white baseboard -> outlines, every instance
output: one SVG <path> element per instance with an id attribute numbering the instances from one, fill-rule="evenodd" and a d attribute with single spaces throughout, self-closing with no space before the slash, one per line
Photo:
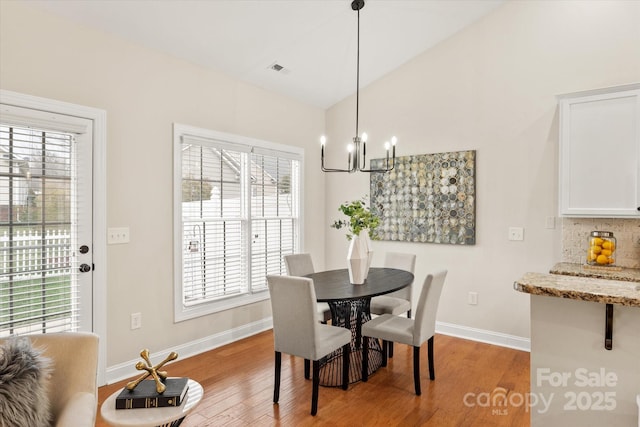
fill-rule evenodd
<path id="1" fill-rule="evenodd" d="M 178 354 L 180 359 L 182 359 L 196 355 L 248 337 L 272 328 L 272 318 L 271 317 L 216 334 L 194 341 L 182 344 L 178 346 L 154 352 L 150 358 L 153 364 L 161 362 L 170 352 L 174 351 Z M 107 368 L 106 377 L 107 384 L 111 384 L 119 381 L 139 375 L 141 372 L 135 369 L 135 364 L 141 360 L 139 357 Z"/>
<path id="2" fill-rule="evenodd" d="M 272 317 L 249 324 L 177 346 L 156 352 L 151 355 L 151 362 L 155 364 L 163 360 L 172 350 L 179 354 L 181 359 L 193 356 L 248 337 L 272 328 Z M 530 339 L 491 331 L 442 322 L 436 322 L 436 332 L 442 334 L 524 351 L 530 351 Z M 107 368 L 106 379 L 108 385 L 127 378 L 133 377 L 141 373 L 135 369 L 135 365 L 140 359 L 139 357 Z"/>
<path id="3" fill-rule="evenodd" d="M 525 351 L 530 352 L 530 339 L 487 330 L 480 329 L 464 326 L 442 322 L 436 322 L 436 332 L 442 334 L 471 340 L 500 346 Z"/>

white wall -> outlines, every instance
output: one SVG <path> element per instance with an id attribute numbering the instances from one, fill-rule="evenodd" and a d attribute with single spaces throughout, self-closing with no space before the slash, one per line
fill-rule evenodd
<path id="1" fill-rule="evenodd" d="M 438 321 L 529 338 L 529 296 L 512 290 L 512 283 L 526 271 L 546 272 L 561 259 L 561 229 L 559 220 L 555 229 L 545 229 L 546 216 L 557 216 L 558 118 L 556 94 L 640 81 L 640 1 L 513 1 L 505 4 L 480 21 L 361 91 L 360 104 L 360 130 L 369 133 L 370 148 L 395 134 L 399 139 L 397 154 L 405 155 L 477 149 L 477 244 L 471 247 L 374 241 L 375 263 L 381 264 L 384 251 L 404 251 L 417 253 L 416 277 L 420 282 L 430 270 L 443 267 L 450 270 L 438 313 Z M 351 97 L 327 111 L 328 152 L 333 162 L 346 163 L 345 145 L 354 135 L 355 99 Z M 329 175 L 326 188 L 327 223 L 338 216 L 337 208 L 340 203 L 369 193 L 369 175 L 347 175 Z M 344 266 L 348 246 L 343 234 L 327 227 L 326 267 L 333 268 Z M 520 242 L 507 241 L 508 226 L 524 226 L 525 241 Z M 467 294 L 471 291 L 478 292 L 478 306 L 467 305 Z"/>
<path id="2" fill-rule="evenodd" d="M 199 340 L 270 317 L 269 301 L 173 324 L 172 219 L 172 126 L 174 122 L 307 148 L 307 142 L 315 148 L 317 136 L 324 131 L 324 111 L 239 82 L 229 77 L 127 42 L 112 36 L 86 28 L 31 7 L 27 2 L 2 1 L 0 17 L 0 88 L 107 110 L 108 164 L 107 223 L 109 227 L 130 226 L 130 244 L 108 246 L 108 278 L 107 301 L 98 301 L 107 305 L 108 343 L 107 367 L 136 359 L 141 348 L 149 348 L 152 353 Z M 323 211 L 312 208 L 324 202 L 324 177 L 315 166 L 319 163 L 319 152 L 305 149 L 305 230 L 306 248 L 319 262 L 323 262 L 324 230 L 315 225 L 324 222 Z M 143 328 L 133 331 L 129 330 L 129 315 L 134 312 L 142 312 Z"/>

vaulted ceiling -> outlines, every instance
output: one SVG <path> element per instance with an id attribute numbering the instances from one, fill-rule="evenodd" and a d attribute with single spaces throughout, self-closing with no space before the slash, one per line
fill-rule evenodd
<path id="1" fill-rule="evenodd" d="M 200 65 L 221 71 L 241 80 L 321 108 L 327 108 L 356 91 L 357 13 L 350 8 L 351 0 L 98 0 L 35 0 L 28 3 L 94 28 Z M 364 87 L 486 15 L 506 0 L 368 0 L 360 13 L 360 86 Z M 283 68 L 279 71 L 274 70 L 276 64 Z"/>

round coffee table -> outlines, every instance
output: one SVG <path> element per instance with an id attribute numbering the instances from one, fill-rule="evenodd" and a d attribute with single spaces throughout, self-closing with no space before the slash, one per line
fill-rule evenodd
<path id="1" fill-rule="evenodd" d="M 105 400 L 101 407 L 101 417 L 110 425 L 116 427 L 175 427 L 179 425 L 184 417 L 201 401 L 203 394 L 203 388 L 199 383 L 189 378 L 188 385 L 189 386 L 185 400 L 180 406 L 174 407 L 149 408 L 145 409 L 115 409 L 115 401 L 121 390 L 116 391 Z"/>

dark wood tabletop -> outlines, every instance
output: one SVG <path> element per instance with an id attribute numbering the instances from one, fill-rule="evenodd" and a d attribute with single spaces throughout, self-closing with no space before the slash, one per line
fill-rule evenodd
<path id="1" fill-rule="evenodd" d="M 313 279 L 315 288 L 317 301 L 322 302 L 330 302 L 340 300 L 349 300 L 366 298 L 386 294 L 403 288 L 411 284 L 415 278 L 412 273 L 402 270 L 390 268 L 371 268 L 366 279 L 364 284 L 358 285 L 350 283 L 348 269 L 342 269 L 319 272 L 311 274 L 305 276 Z"/>

